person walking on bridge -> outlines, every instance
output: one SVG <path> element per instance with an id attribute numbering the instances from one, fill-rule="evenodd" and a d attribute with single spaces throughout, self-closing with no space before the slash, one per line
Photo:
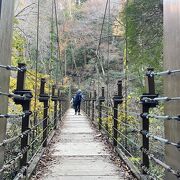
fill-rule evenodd
<path id="1" fill-rule="evenodd" d="M 83 96 L 81 90 L 79 89 L 76 94 L 73 100 L 73 103 L 75 111 L 75 116 L 78 112 L 78 115 L 82 115 L 80 113 L 81 102 L 83 98 Z"/>

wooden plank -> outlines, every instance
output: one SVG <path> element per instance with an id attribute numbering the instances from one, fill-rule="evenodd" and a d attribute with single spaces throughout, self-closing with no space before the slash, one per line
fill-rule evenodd
<path id="1" fill-rule="evenodd" d="M 179 37 L 180 31 L 180 1 L 178 0 L 164 0 L 164 69 L 166 70 L 171 69 L 169 70 L 180 69 L 180 35 Z M 167 77 L 165 77 L 164 86 L 164 90 L 165 96 L 171 97 L 175 97 L 180 96 L 180 74 L 174 74 L 176 75 L 171 75 Z M 168 164 L 174 169 L 180 170 L 180 152 L 177 148 L 170 145 L 166 145 L 165 154 L 166 152 L 166 163 Z M 168 121 L 166 122 L 165 123 L 165 134 L 166 138 L 173 142 L 179 142 L 180 140 L 180 123 L 176 121 Z M 179 106 L 180 108 L 180 102 L 178 101 L 173 101 L 175 102 L 170 102 L 166 103 L 165 108 L 165 114 L 170 115 L 179 115 L 180 113 Z M 177 179 L 175 176 L 168 172 L 166 172 L 166 179 L 171 180 L 169 179 L 173 180 Z"/>
<path id="2" fill-rule="evenodd" d="M 11 49 L 12 29 L 12 25 L 14 6 L 14 0 L 1 0 L 1 6 L 0 29 L 0 64 L 5 65 L 7 65 L 11 64 Z M 0 69 L 0 91 L 4 92 L 8 92 L 9 90 L 9 82 L 10 72 L 6 70 L 2 69 Z M 0 96 L 0 113 L 4 114 L 7 113 L 8 105 L 8 98 L 3 96 Z M 0 122 L 0 143 L 2 142 L 5 137 L 6 129 L 6 119 L 1 119 Z M 1 169 L 4 159 L 4 148 L 0 148 L 0 169 Z M 0 175 L 0 179 L 2 179 L 2 175 Z"/>
<path id="3" fill-rule="evenodd" d="M 1 17 L 2 5 L 2 0 L 0 0 L 0 19 Z"/>
<path id="4" fill-rule="evenodd" d="M 119 167 L 111 160 L 111 156 L 112 156 L 110 152 L 103 142 L 96 138 L 96 132 L 92 128 L 85 115 L 77 116 L 79 115 L 74 115 L 74 110 L 70 109 L 66 114 L 60 134 L 57 133 L 56 137 L 57 141 L 53 144 L 50 150 L 51 157 L 54 161 L 46 164 L 47 169 L 43 174 L 41 178 L 43 180 L 60 179 L 64 180 L 69 179 L 94 179 L 92 180 L 107 179 L 118 180 L 124 179 L 124 172 L 120 171 Z M 79 121 L 83 121 L 80 126 Z M 75 122 L 78 121 L 78 123 Z"/>

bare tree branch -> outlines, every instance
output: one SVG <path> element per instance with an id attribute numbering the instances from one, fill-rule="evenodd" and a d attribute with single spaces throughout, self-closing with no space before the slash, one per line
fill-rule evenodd
<path id="1" fill-rule="evenodd" d="M 29 5 L 24 8 L 19 12 L 14 16 L 16 17 L 18 16 L 25 11 L 32 6 L 36 4 L 37 3 L 33 3 Z"/>

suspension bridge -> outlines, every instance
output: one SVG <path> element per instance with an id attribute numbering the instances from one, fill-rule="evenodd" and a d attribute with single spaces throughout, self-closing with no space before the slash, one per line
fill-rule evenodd
<path id="1" fill-rule="evenodd" d="M 39 44 L 39 13 L 38 13 L 37 30 L 37 51 L 36 56 L 35 73 L 24 63 L 20 63 L 16 66 L 12 66 L 10 60 L 10 43 L 12 27 L 13 7 L 13 0 L 6 1 L 0 1 L 0 10 L 2 5 L 5 10 L 0 11 L 0 24 L 3 27 L 0 34 L 0 40 L 4 39 L 1 44 L 0 54 L 3 58 L 0 62 L 0 127 L 1 125 L 0 134 L 0 179 L 12 179 L 16 180 L 23 179 L 48 179 L 76 180 L 83 179 L 92 180 L 100 179 L 104 180 L 133 179 L 164 179 L 175 180 L 180 178 L 180 164 L 178 158 L 180 148 L 179 133 L 178 129 L 180 119 L 178 105 L 180 99 L 178 83 L 180 71 L 178 67 L 173 65 L 177 63 L 177 58 L 179 54 L 171 44 L 166 42 L 174 40 L 171 32 L 168 31 L 171 26 L 175 27 L 177 20 L 171 10 L 175 8 L 170 0 L 164 4 L 165 10 L 165 30 L 166 36 L 165 49 L 167 49 L 168 54 L 165 60 L 165 71 L 157 72 L 152 68 L 147 68 L 143 75 L 139 76 L 128 72 L 127 68 L 121 79 L 113 86 L 115 94 L 110 96 L 109 75 L 107 71 L 107 87 L 101 87 L 97 90 L 85 91 L 84 99 L 82 103 L 81 115 L 74 115 L 74 111 L 70 106 L 70 100 L 71 98 L 62 86 L 58 86 L 58 77 L 53 81 L 52 77 L 48 75 L 38 74 Z M 144 93 L 134 96 L 133 91 L 134 87 L 131 86 L 132 81 L 137 81 L 139 79 L 146 82 Z M 9 83 L 10 71 L 16 78 L 13 91 L 9 92 Z M 110 2 L 107 0 L 98 48 L 99 54 L 105 17 L 108 10 L 108 2 L 110 7 Z M 20 131 L 13 130 L 13 134 L 7 133 L 8 125 L 14 123 Z M 158 82 L 159 78 L 163 78 L 164 84 L 164 93 L 158 91 Z M 58 25 L 56 4 L 54 0 L 54 9 L 57 34 L 58 35 Z M 57 39 L 57 58 L 59 61 L 60 56 L 59 37 Z M 160 113 L 156 110 L 164 103 L 165 113 Z M 174 64 L 169 65 L 169 57 L 175 60 Z M 10 12 L 9 18 L 3 21 L 3 17 Z M 13 111 L 7 111 L 10 104 L 13 108 Z M 34 85 L 27 89 L 27 84 L 31 84 L 33 81 Z M 56 63 L 56 71 L 58 71 L 60 64 Z M 109 42 L 108 44 L 108 58 L 110 51 Z M 108 39 L 110 36 L 110 30 L 108 26 Z M 133 90 L 127 91 L 128 85 Z M 38 12 L 39 12 L 39 0 L 38 2 Z M 10 29 L 6 29 L 9 24 Z M 6 32 L 8 36 L 3 36 Z M 164 127 L 168 129 L 165 132 Z M 107 67 L 109 69 L 109 61 Z M 172 84 L 174 88 L 172 92 Z M 157 129 L 153 128 L 157 125 Z M 174 19 L 175 23 L 171 20 Z"/>
<path id="2" fill-rule="evenodd" d="M 10 173 L 10 179 L 16 174 L 13 179 L 20 179 L 26 176 L 31 176 L 40 158 L 43 160 L 43 153 L 56 132 L 54 143 L 50 148 L 51 154 L 54 164 L 49 164 L 45 165 L 46 169 L 45 174 L 39 178 L 46 179 L 78 179 L 83 178 L 88 179 L 127 179 L 125 175 L 127 170 L 124 166 L 120 164 L 121 168 L 116 163 L 116 157 L 119 161 L 117 154 L 126 162 L 132 172 L 127 176 L 133 178 L 143 178 L 143 174 L 153 179 L 157 179 L 156 174 L 153 174 L 149 169 L 151 161 L 162 168 L 164 168 L 178 178 L 180 176 L 179 171 L 173 168 L 156 157 L 150 150 L 150 140 L 154 140 L 160 142 L 165 145 L 171 146 L 180 149 L 180 143 L 173 142 L 168 139 L 155 135 L 149 132 L 150 123 L 150 119 L 154 118 L 158 120 L 169 121 L 174 120 L 180 122 L 180 116 L 158 115 L 150 113 L 150 109 L 155 108 L 161 102 L 179 101 L 180 97 L 165 97 L 155 94 L 155 82 L 154 80 L 156 76 L 170 76 L 173 74 L 178 74 L 180 70 L 170 70 L 162 72 L 154 72 L 153 69 L 148 69 L 146 74 L 148 85 L 148 92 L 144 93 L 139 99 L 138 103 L 142 103 L 142 108 L 135 112 L 128 111 L 124 112 L 121 105 L 125 100 L 122 94 L 122 80 L 117 83 L 117 94 L 112 98 L 113 102 L 112 106 L 106 106 L 105 91 L 103 86 L 101 97 L 97 97 L 95 90 L 93 96 L 91 92 L 86 97 L 83 103 L 83 109 L 84 113 L 81 115 L 74 115 L 74 110 L 69 109 L 69 98 L 61 93 L 61 91 L 53 84 L 51 94 L 45 93 L 46 80 L 41 77 L 39 101 L 44 106 L 32 113 L 30 107 L 33 96 L 31 90 L 25 90 L 23 83 L 25 83 L 25 73 L 28 72 L 25 64 L 19 64 L 18 67 L 0 65 L 0 68 L 7 70 L 17 71 L 17 83 L 16 90 L 12 93 L 0 92 L 0 95 L 13 99 L 15 105 L 21 105 L 23 110 L 22 114 L 0 114 L 0 118 L 7 118 L 5 119 L 18 118 L 22 123 L 21 133 L 13 137 L 3 140 L 0 146 L 5 148 L 8 153 L 12 152 L 8 148 L 19 144 L 22 150 L 8 157 L 6 163 L 1 167 L 0 173 Z M 126 113 L 135 118 L 142 124 L 142 128 L 137 124 L 126 122 L 119 119 L 119 113 Z M 137 157 L 140 152 L 142 153 L 142 164 L 139 163 L 139 159 L 133 166 L 128 159 L 133 157 Z M 132 137 L 142 135 L 142 141 L 139 145 Z M 38 120 L 34 126 L 30 122 L 32 117 Z M 118 153 L 112 158 L 112 148 Z M 144 172 L 141 174 L 138 170 L 138 166 Z M 99 132 L 100 136 L 104 137 L 105 141 L 99 138 Z M 96 127 L 99 130 L 97 135 Z M 111 151 L 107 143 L 111 146 Z M 111 121 L 110 127 L 108 121 Z"/>

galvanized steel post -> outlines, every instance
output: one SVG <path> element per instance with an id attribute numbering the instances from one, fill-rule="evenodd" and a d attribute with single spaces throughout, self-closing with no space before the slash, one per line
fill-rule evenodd
<path id="1" fill-rule="evenodd" d="M 95 105 L 97 93 L 96 95 L 96 89 L 94 92 L 94 97 L 92 99 L 92 121 L 94 121 L 95 115 Z"/>
<path id="2" fill-rule="evenodd" d="M 151 68 L 148 68 L 147 71 L 147 80 L 146 84 L 147 89 L 147 93 L 146 93 L 141 96 L 142 110 L 142 132 L 150 132 L 149 131 L 149 120 L 148 116 L 144 115 L 149 113 L 150 108 L 153 108 L 157 106 L 158 102 L 154 101 L 154 102 L 144 100 L 144 98 L 154 99 L 154 98 L 158 96 L 155 93 L 155 87 L 154 76 L 150 73 L 155 69 Z M 142 172 L 143 174 L 147 174 L 147 171 L 143 169 L 149 169 L 149 157 L 147 153 L 145 153 L 149 151 L 149 138 L 143 133 L 142 134 Z"/>
<path id="3" fill-rule="evenodd" d="M 26 115 L 22 117 L 22 125 L 21 132 L 23 133 L 29 130 L 29 117 L 31 113 L 30 112 L 30 108 L 31 98 L 33 97 L 31 92 L 30 90 L 26 90 L 24 89 L 25 85 L 25 79 L 26 69 L 26 65 L 22 63 L 20 63 L 19 65 L 18 63 L 18 68 L 22 70 L 20 70 L 18 71 L 17 80 L 17 84 L 16 89 L 14 92 L 14 94 L 21 96 L 22 96 L 22 98 L 16 97 L 14 97 L 14 100 L 15 104 L 19 104 L 22 106 L 24 114 Z M 21 142 L 21 151 L 24 151 L 22 159 L 20 161 L 20 167 L 27 166 L 28 155 L 29 143 L 29 134 L 26 134 L 26 135 L 22 137 Z"/>
<path id="4" fill-rule="evenodd" d="M 102 128 L 102 104 L 105 100 L 104 86 L 103 88 L 102 86 L 102 95 L 103 96 L 99 97 L 99 130 L 103 129 Z"/>
<path id="5" fill-rule="evenodd" d="M 57 110 L 57 106 L 58 102 L 57 104 L 58 100 L 58 97 L 55 93 L 56 89 L 56 85 L 53 85 L 52 88 L 52 98 L 51 99 L 54 103 L 54 129 L 57 129 L 57 118 L 58 118 L 57 114 L 58 114 Z"/>
<path id="6" fill-rule="evenodd" d="M 60 89 L 58 89 L 58 93 L 59 107 L 59 119 L 61 122 L 62 118 L 62 104 L 61 93 Z"/>
<path id="7" fill-rule="evenodd" d="M 92 95 L 90 91 L 88 101 L 88 117 L 90 117 L 91 113 L 91 101 Z"/>
<path id="8" fill-rule="evenodd" d="M 46 147 L 47 146 L 48 130 L 48 107 L 49 109 L 48 103 L 49 99 L 49 95 L 45 93 L 45 89 L 46 79 L 42 78 L 41 79 L 40 92 L 39 96 L 39 100 L 41 103 L 42 101 L 44 105 L 43 118 L 43 147 Z"/>
<path id="9" fill-rule="evenodd" d="M 118 106 L 120 103 L 121 105 L 123 101 L 122 100 L 122 81 L 118 81 L 117 86 L 118 84 L 118 95 L 115 95 L 113 98 L 114 105 L 113 109 L 114 109 L 113 113 L 114 111 L 113 116 L 113 145 L 116 146 L 117 146 L 117 143 L 118 139 L 117 141 L 118 135 Z"/>

